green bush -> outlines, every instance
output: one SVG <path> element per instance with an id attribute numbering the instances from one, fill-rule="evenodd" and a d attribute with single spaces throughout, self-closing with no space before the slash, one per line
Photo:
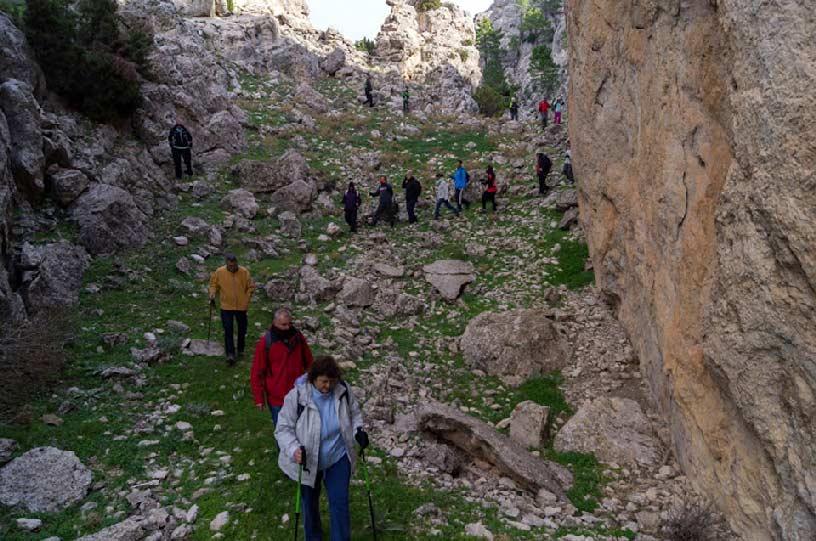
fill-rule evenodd
<path id="1" fill-rule="evenodd" d="M 14 0 L 0 0 L 0 12 L 6 13 L 9 17 L 14 25 L 21 29 L 22 27 L 25 10 L 25 2 Z"/>
<path id="2" fill-rule="evenodd" d="M 469 57 L 469 53 L 467 50 L 463 49 L 459 49 L 458 53 L 462 62 L 466 62 L 467 61 Z"/>
<path id="3" fill-rule="evenodd" d="M 366 37 L 361 38 L 363 39 L 357 41 L 355 44 L 356 49 L 360 51 L 368 53 L 369 55 L 372 54 L 375 48 L 375 41 L 371 40 Z"/>
<path id="4" fill-rule="evenodd" d="M 478 104 L 480 113 L 489 117 L 495 117 L 501 115 L 504 111 L 507 105 L 505 96 L 492 87 L 483 83 L 473 94 L 473 98 Z"/>
<path id="5" fill-rule="evenodd" d="M 130 116 L 141 104 L 140 78 L 149 68 L 147 60 L 152 46 L 152 36 L 137 30 L 126 33 L 120 32 L 116 1 L 112 0 L 80 0 L 75 12 L 66 0 L 28 0 L 24 21 L 25 33 L 44 72 L 50 89 L 65 98 L 69 104 L 93 119 L 102 121 Z"/>
<path id="6" fill-rule="evenodd" d="M 442 6 L 442 0 L 419 0 L 416 5 L 417 12 L 423 12 L 432 11 L 438 9 Z"/>
<path id="7" fill-rule="evenodd" d="M 529 72 L 534 81 L 536 88 L 542 92 L 550 92 L 558 85 L 559 77 L 559 68 L 552 59 L 550 47 L 542 44 L 534 47 L 531 57 Z"/>

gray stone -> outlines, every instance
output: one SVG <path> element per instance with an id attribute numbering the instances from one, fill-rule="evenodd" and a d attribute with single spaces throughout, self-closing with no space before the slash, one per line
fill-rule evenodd
<path id="1" fill-rule="evenodd" d="M 466 285 L 476 280 L 475 271 L 472 264 L 466 261 L 454 260 L 440 260 L 423 267 L 425 274 L 425 278 L 442 296 L 445 300 L 454 300 L 458 298 Z"/>
<path id="2" fill-rule="evenodd" d="M 370 283 L 365 280 L 357 278 L 347 278 L 344 282 L 341 290 L 337 296 L 338 301 L 349 307 L 364 307 L 371 306 L 374 302 L 374 291 Z"/>
<path id="3" fill-rule="evenodd" d="M 302 232 L 302 227 L 294 212 L 290 211 L 285 211 L 278 215 L 278 219 L 280 224 L 280 229 L 283 234 L 294 239 L 300 239 Z"/>
<path id="4" fill-rule="evenodd" d="M 309 209 L 317 195 L 317 191 L 316 187 L 313 183 L 301 180 L 295 180 L 286 186 L 278 190 L 272 195 L 271 200 L 272 204 L 283 210 L 288 210 L 297 213 L 301 213 Z"/>
<path id="5" fill-rule="evenodd" d="M 6 464 L 11 458 L 13 454 L 19 446 L 16 441 L 11 439 L 5 438 L 0 438 L 0 465 Z"/>
<path id="6" fill-rule="evenodd" d="M 90 180 L 83 172 L 73 169 L 59 169 L 52 172 L 49 167 L 48 178 L 52 187 L 55 200 L 63 207 L 67 207 L 73 202 L 87 189 L 90 184 Z"/>
<path id="7" fill-rule="evenodd" d="M 23 81 L 31 87 L 36 96 L 41 96 L 45 89 L 45 78 L 38 64 L 22 30 L 18 29 L 5 13 L 0 13 L 0 82 L 12 79 Z"/>
<path id="8" fill-rule="evenodd" d="M 516 442 L 497 432 L 490 426 L 453 408 L 439 403 L 429 402 L 421 408 L 418 414 L 418 425 L 421 430 L 434 434 L 439 438 L 452 444 L 472 457 L 488 462 L 497 468 L 526 490 L 536 493 L 543 488 L 565 499 L 565 491 L 572 483 L 572 474 L 565 468 L 557 464 L 537 458 Z"/>
<path id="9" fill-rule="evenodd" d="M 277 302 L 286 302 L 291 301 L 295 293 L 295 284 L 293 280 L 285 279 L 272 279 L 264 285 L 264 289 L 268 298 Z"/>
<path id="10" fill-rule="evenodd" d="M 90 264 L 90 257 L 82 247 L 65 242 L 43 245 L 35 245 L 24 243 L 21 254 L 20 265 L 24 269 L 21 293 L 29 314 L 33 315 L 44 310 L 51 310 L 73 307 L 78 301 L 78 294 L 81 287 L 84 273 Z"/>
<path id="11" fill-rule="evenodd" d="M 41 117 L 39 104 L 32 93 L 32 87 L 23 81 L 12 79 L 0 84 L 0 110 L 4 112 L 9 131 L 15 136 L 10 140 L 12 172 L 19 190 L 31 198 L 36 198 L 44 192 L 44 172 L 46 164 L 43 149 L 43 141 L 40 126 Z"/>
<path id="12" fill-rule="evenodd" d="M 561 230 L 567 231 L 571 229 L 574 225 L 578 224 L 579 218 L 579 211 L 578 206 L 571 208 L 565 212 L 558 224 L 558 228 Z"/>
<path id="13" fill-rule="evenodd" d="M 554 446 L 557 451 L 575 451 L 595 454 L 601 462 L 631 465 L 652 466 L 659 463 L 661 455 L 659 442 L 656 438 L 649 421 L 642 411 L 638 403 L 630 399 L 614 397 L 610 398 L 599 398 L 583 404 L 574 415 L 556 434 Z"/>
<path id="14" fill-rule="evenodd" d="M 220 207 L 223 209 L 231 210 L 248 219 L 253 219 L 257 213 L 259 206 L 256 201 L 254 195 L 249 191 L 242 188 L 238 188 L 229 192 L 220 202 Z"/>
<path id="15" fill-rule="evenodd" d="M 189 355 L 212 357 L 223 357 L 225 354 L 224 346 L 220 342 L 197 339 L 192 339 L 185 348 Z"/>
<path id="16" fill-rule="evenodd" d="M 299 270 L 299 288 L 301 292 L 308 295 L 318 301 L 330 300 L 336 294 L 336 290 L 331 282 L 320 275 L 318 271 L 313 266 L 305 265 Z"/>
<path id="17" fill-rule="evenodd" d="M 17 527 L 32 532 L 38 530 L 42 525 L 42 520 L 38 519 L 18 518 L 16 521 Z"/>
<path id="18" fill-rule="evenodd" d="M 113 525 L 93 534 L 79 538 L 75 541 L 141 541 L 146 533 L 144 517 L 137 516 L 131 517 L 119 523 Z"/>
<path id="19" fill-rule="evenodd" d="M 482 539 L 486 539 L 490 541 L 494 541 L 494 535 L 480 522 L 476 523 L 470 523 L 465 526 L 465 534 L 470 537 L 473 537 Z"/>
<path id="20" fill-rule="evenodd" d="M 328 75 L 333 76 L 346 65 L 346 56 L 344 51 L 341 47 L 336 48 L 323 59 L 319 63 L 320 66 Z"/>
<path id="21" fill-rule="evenodd" d="M 149 231 L 147 227 L 147 217 L 136 205 L 131 195 L 123 189 L 111 185 L 95 184 L 75 201 L 70 210 L 72 219 L 78 223 L 80 230 L 80 241 L 91 255 L 110 254 L 123 249 L 145 245 L 149 237 Z"/>
<path id="22" fill-rule="evenodd" d="M 405 272 L 404 266 L 394 266 L 382 263 L 378 263 L 373 266 L 373 270 L 383 276 L 390 278 L 400 278 L 404 276 Z"/>
<path id="23" fill-rule="evenodd" d="M 330 107 L 330 102 L 328 98 L 316 91 L 306 83 L 302 81 L 295 90 L 294 98 L 297 102 L 307 106 L 314 111 L 320 113 L 325 113 L 329 111 Z"/>
<path id="24" fill-rule="evenodd" d="M 223 511 L 225 512 L 218 513 L 215 518 L 211 521 L 209 526 L 210 530 L 214 531 L 218 531 L 220 530 L 229 523 L 229 511 Z"/>
<path id="25" fill-rule="evenodd" d="M 181 226 L 187 230 L 190 234 L 195 235 L 201 235 L 206 234 L 210 231 L 210 226 L 207 222 L 200 218 L 196 217 L 187 217 L 181 222 Z"/>
<path id="26" fill-rule="evenodd" d="M 523 309 L 499 313 L 485 312 L 471 320 L 460 340 L 460 345 L 467 363 L 490 374 L 507 378 L 527 378 L 534 375 L 546 374 L 564 367 L 572 356 L 565 339 L 559 334 L 559 326 L 548 319 L 545 314 L 538 310 L 527 310 Z"/>
<path id="27" fill-rule="evenodd" d="M 4 466 L 0 471 L 0 504 L 11 507 L 21 507 L 30 512 L 57 512 L 83 499 L 89 491 L 92 481 L 91 471 L 81 463 L 73 452 L 60 450 L 53 447 L 40 447 L 28 451 Z"/>
<path id="28" fill-rule="evenodd" d="M 548 436 L 548 424 L 549 408 L 530 401 L 525 401 L 518 404 L 512 412 L 510 420 L 510 429 L 509 434 L 512 439 L 527 447 L 539 448 L 546 443 Z"/>

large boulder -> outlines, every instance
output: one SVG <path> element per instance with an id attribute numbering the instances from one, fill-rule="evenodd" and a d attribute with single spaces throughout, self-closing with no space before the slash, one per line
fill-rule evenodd
<path id="1" fill-rule="evenodd" d="M 10 79 L 16 79 L 27 83 L 33 90 L 35 96 L 42 96 L 45 89 L 45 78 L 34 57 L 23 32 L 14 25 L 5 13 L 0 12 L 0 83 Z"/>
<path id="2" fill-rule="evenodd" d="M 296 239 L 300 238 L 302 231 L 302 226 L 294 212 L 287 210 L 278 215 L 278 220 L 280 224 L 280 232 L 291 238 Z"/>
<path id="3" fill-rule="evenodd" d="M 81 243 L 92 255 L 109 254 L 124 249 L 144 245 L 148 239 L 147 217 L 136 205 L 132 196 L 126 191 L 120 188 L 104 184 L 95 184 L 74 202 L 70 209 L 71 218 L 79 225 Z"/>
<path id="4" fill-rule="evenodd" d="M 19 267 L 23 269 L 22 284 L 22 295 L 29 314 L 33 315 L 44 309 L 48 310 L 71 307 L 77 303 L 84 273 L 90 263 L 90 257 L 82 247 L 64 242 L 36 246 L 25 242 L 22 248 Z"/>
<path id="5" fill-rule="evenodd" d="M 338 47 L 333 50 L 330 54 L 320 61 L 319 65 L 325 72 L 331 76 L 333 76 L 346 65 L 346 56 L 344 50 Z"/>
<path id="6" fill-rule="evenodd" d="M 306 264 L 299 270 L 299 288 L 300 292 L 318 301 L 328 300 L 334 296 L 337 291 L 331 281 L 321 276 L 315 268 Z"/>
<path id="7" fill-rule="evenodd" d="M 252 192 L 242 188 L 231 190 L 221 201 L 219 206 L 223 209 L 231 210 L 248 219 L 253 219 L 258 212 L 259 206 Z"/>
<path id="8" fill-rule="evenodd" d="M 365 280 L 357 278 L 347 278 L 345 281 L 341 290 L 337 296 L 337 300 L 348 307 L 367 307 L 373 305 L 375 298 L 375 294 L 374 290 L 369 282 Z"/>
<path id="9" fill-rule="evenodd" d="M 547 318 L 547 314 L 537 310 L 521 309 L 500 313 L 486 312 L 477 316 L 470 321 L 460 339 L 460 345 L 467 363 L 473 367 L 504 378 L 523 379 L 535 375 L 545 374 L 563 368 L 571 358 L 571 352 L 557 325 Z"/>
<path id="10" fill-rule="evenodd" d="M 458 298 L 466 285 L 474 281 L 476 277 L 473 265 L 469 262 L 457 260 L 439 260 L 431 264 L 424 266 L 425 278 L 442 296 L 446 300 L 454 300 Z"/>
<path id="11" fill-rule="evenodd" d="M 330 110 L 328 98 L 316 91 L 310 86 L 304 82 L 298 85 L 295 91 L 294 97 L 295 101 L 304 105 L 318 113 L 326 113 Z"/>
<path id="12" fill-rule="evenodd" d="M 577 190 L 573 189 L 566 189 L 558 192 L 556 199 L 556 208 L 562 212 L 578 206 L 578 199 Z"/>
<path id="13" fill-rule="evenodd" d="M 231 174 L 240 184 L 244 188 L 256 193 L 267 193 L 274 192 L 288 185 L 297 180 L 307 181 L 309 176 L 309 165 L 305 158 L 295 149 L 290 149 L 274 162 L 251 160 L 244 160 L 232 168 Z"/>
<path id="14" fill-rule="evenodd" d="M 13 454 L 16 450 L 18 446 L 17 442 L 15 440 L 4 438 L 0 438 L 0 465 L 3 465 L 10 461 Z"/>
<path id="15" fill-rule="evenodd" d="M 317 191 L 316 187 L 313 183 L 301 180 L 295 180 L 295 181 L 277 191 L 272 195 L 271 200 L 272 204 L 283 210 L 288 210 L 297 213 L 301 213 L 309 209 L 317 195 Z"/>
<path id="16" fill-rule="evenodd" d="M 5 115 L 8 127 L 13 136 L 10 142 L 12 170 L 18 189 L 31 198 L 36 198 L 44 192 L 44 172 L 46 164 L 43 149 L 43 140 L 40 126 L 41 120 L 40 107 L 32 92 L 32 87 L 22 81 L 11 79 L 0 85 L 0 109 Z"/>
<path id="17" fill-rule="evenodd" d="M 30 512 L 41 512 L 54 513 L 80 501 L 87 495 L 92 483 L 92 475 L 90 470 L 82 464 L 73 452 L 60 450 L 53 447 L 39 447 L 26 452 L 0 469 L 0 504 L 11 507 L 20 507 Z"/>
<path id="18" fill-rule="evenodd" d="M 531 401 L 523 401 L 516 406 L 511 414 L 509 436 L 514 440 L 527 447 L 533 447 L 537 448 L 542 446 L 546 443 L 548 436 L 548 430 L 549 408 Z"/>
<path id="19" fill-rule="evenodd" d="M 422 407 L 417 415 L 418 425 L 421 430 L 434 434 L 440 439 L 455 446 L 472 457 L 490 463 L 516 482 L 520 487 L 535 494 L 542 488 L 563 499 L 565 498 L 565 490 L 571 486 L 573 480 L 570 471 L 562 466 L 536 457 L 515 441 L 495 431 L 493 427 L 458 410 L 440 403 L 430 402 Z"/>
<path id="20" fill-rule="evenodd" d="M 134 516 L 106 528 L 96 533 L 79 538 L 75 541 L 141 541 L 144 537 L 149 527 L 146 520 L 140 516 Z"/>
<path id="21" fill-rule="evenodd" d="M 48 178 L 54 198 L 60 206 L 67 207 L 72 203 L 87 189 L 90 184 L 90 179 L 81 171 L 73 169 L 57 169 L 52 171 L 49 167 Z"/>
<path id="22" fill-rule="evenodd" d="M 629 465 L 654 466 L 661 460 L 661 448 L 648 419 L 644 414 L 638 403 L 630 399 L 614 398 L 599 398 L 583 404 L 572 418 L 560 429 L 555 438 L 554 446 L 557 451 L 574 451 L 592 453 L 602 462 Z"/>

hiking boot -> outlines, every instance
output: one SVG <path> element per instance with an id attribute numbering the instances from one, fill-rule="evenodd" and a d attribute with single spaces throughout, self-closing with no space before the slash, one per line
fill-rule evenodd
<path id="1" fill-rule="evenodd" d="M 227 356 L 227 362 L 228 366 L 232 367 L 233 366 L 236 364 L 236 360 L 234 355 L 232 354 L 231 354 Z"/>

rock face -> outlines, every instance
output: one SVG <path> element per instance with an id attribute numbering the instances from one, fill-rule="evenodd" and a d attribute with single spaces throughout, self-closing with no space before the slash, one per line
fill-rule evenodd
<path id="1" fill-rule="evenodd" d="M 502 313 L 485 312 L 472 319 L 459 341 L 466 361 L 472 366 L 497 376 L 522 379 L 535 375 L 545 374 L 564 367 L 570 359 L 569 348 L 559 333 L 556 324 L 549 320 L 545 313 L 535 310 L 516 310 Z"/>
<path id="2" fill-rule="evenodd" d="M 57 512 L 83 499 L 89 491 L 92 480 L 91 471 L 81 463 L 73 452 L 60 450 L 52 447 L 41 447 L 30 450 L 0 469 L 0 504 L 12 507 L 20 506 L 31 512 Z"/>
<path id="3" fill-rule="evenodd" d="M 74 204 L 71 209 L 71 217 L 79 224 L 81 244 L 93 255 L 114 253 L 124 248 L 144 245 L 148 239 L 147 216 L 137 207 L 131 194 L 121 188 L 104 184 L 97 184 L 84 193 Z"/>
<path id="4" fill-rule="evenodd" d="M 568 0 L 567 5 L 571 65 L 570 130 L 583 227 L 586 232 L 598 283 L 628 330 L 657 403 L 671 424 L 673 442 L 684 471 L 720 506 L 733 528 L 747 538 L 801 540 L 816 538 L 816 427 L 813 422 L 816 387 L 816 337 L 812 323 L 816 314 L 816 234 L 814 178 L 816 109 L 802 105 L 813 101 L 816 42 L 811 38 L 814 21 L 812 6 L 793 0 L 778 2 L 770 18 L 751 0 L 676 3 L 671 10 L 654 1 Z"/>
<path id="5" fill-rule="evenodd" d="M 81 287 L 84 272 L 90 263 L 90 258 L 84 248 L 65 242 L 35 246 L 26 242 L 23 246 L 19 268 L 24 269 L 22 294 L 28 313 L 33 315 L 42 310 L 51 310 L 73 306 L 78 302 L 78 293 Z"/>
<path id="6" fill-rule="evenodd" d="M 31 198 L 35 198 L 44 192 L 43 171 L 45 167 L 45 156 L 43 152 L 43 141 L 40 126 L 41 115 L 39 106 L 32 93 L 33 89 L 25 82 L 12 79 L 0 84 L 0 109 L 4 114 L 9 130 L 14 136 L 10 141 L 12 171 L 19 190 Z"/>
<path id="7" fill-rule="evenodd" d="M 610 463 L 653 466 L 659 463 L 661 457 L 660 448 L 649 422 L 637 402 L 629 399 L 613 398 L 600 398 L 582 406 L 572 418 L 559 430 L 554 442 L 555 449 L 559 451 L 574 451 L 594 453 L 601 462 Z"/>
<path id="8" fill-rule="evenodd" d="M 472 282 L 476 279 L 475 271 L 472 264 L 468 262 L 456 260 L 439 260 L 429 265 L 425 265 L 423 269 L 427 281 L 434 286 L 444 299 L 453 301 L 458 298 L 466 285 Z"/>
<path id="9" fill-rule="evenodd" d="M 432 433 L 476 458 L 483 460 L 495 466 L 526 490 L 536 493 L 543 488 L 563 499 L 567 488 L 572 485 L 572 475 L 567 469 L 559 465 L 537 458 L 518 443 L 497 432 L 489 425 L 448 406 L 437 403 L 430 403 L 421 409 L 417 416 L 419 429 Z"/>

